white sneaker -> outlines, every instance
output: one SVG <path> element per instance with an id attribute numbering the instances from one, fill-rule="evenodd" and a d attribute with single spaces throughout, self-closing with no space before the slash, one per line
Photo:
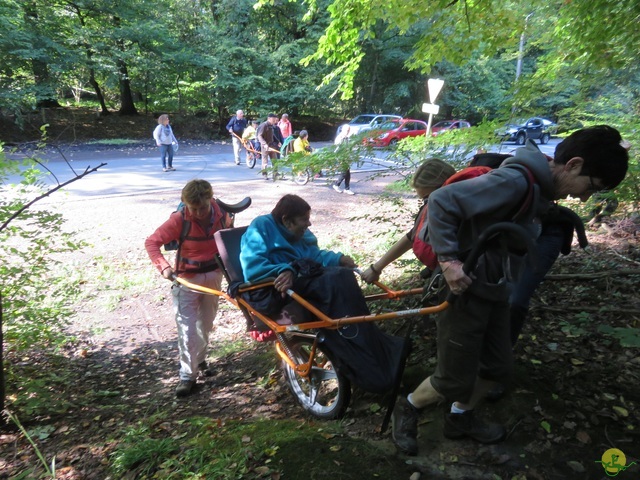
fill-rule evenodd
<path id="1" fill-rule="evenodd" d="M 355 195 L 355 193 L 349 189 L 344 189 L 344 193 L 348 194 L 349 195 Z"/>
<path id="2" fill-rule="evenodd" d="M 341 190 L 339 186 L 334 184 L 333 186 L 332 186 L 335 191 L 342 194 L 343 190 Z"/>
<path id="3" fill-rule="evenodd" d="M 163 172 L 166 172 L 170 170 L 167 168 L 163 168 Z"/>

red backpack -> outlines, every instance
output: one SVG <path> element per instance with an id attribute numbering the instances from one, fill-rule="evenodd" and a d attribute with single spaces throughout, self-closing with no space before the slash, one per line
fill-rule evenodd
<path id="1" fill-rule="evenodd" d="M 475 178 L 483 175 L 496 168 L 507 158 L 512 155 L 507 155 L 487 153 L 487 154 L 476 155 L 471 162 L 472 166 L 463 169 L 457 172 L 447 179 L 443 185 L 445 186 L 465 180 Z M 426 205 L 422 211 L 415 233 L 412 246 L 415 256 L 425 265 L 431 270 L 435 270 L 438 265 L 436 253 L 435 255 L 430 244 L 425 241 L 427 234 L 427 227 L 426 220 L 429 212 Z M 535 180 L 531 171 L 526 167 L 520 166 L 528 181 L 529 189 L 525 200 L 518 211 L 513 217 L 513 221 L 519 218 L 528 211 L 533 201 Z M 481 157 L 485 162 L 479 162 L 477 157 Z M 485 163 L 485 165 L 478 165 L 478 163 Z M 487 166 L 489 164 L 496 166 Z"/>
<path id="2" fill-rule="evenodd" d="M 436 255 L 433 251 L 431 245 L 424 240 L 426 237 L 426 220 L 429 213 L 426 204 L 421 213 L 421 216 L 416 229 L 412 246 L 415 256 L 425 265 L 431 270 L 434 270 L 438 264 Z M 476 166 L 466 168 L 454 174 L 446 180 L 443 186 L 458 182 L 464 180 L 478 177 L 489 172 L 492 168 L 485 166 Z"/>

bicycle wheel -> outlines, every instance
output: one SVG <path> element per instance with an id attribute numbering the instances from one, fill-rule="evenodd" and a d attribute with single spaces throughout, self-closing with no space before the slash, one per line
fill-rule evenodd
<path id="1" fill-rule="evenodd" d="M 309 171 L 306 169 L 299 171 L 293 173 L 293 178 L 296 184 L 301 185 L 305 185 L 309 182 L 310 176 Z"/>
<path id="2" fill-rule="evenodd" d="M 255 167 L 256 161 L 256 155 L 253 153 L 247 151 L 246 158 L 246 165 L 251 169 L 253 169 Z"/>
<path id="3" fill-rule="evenodd" d="M 350 381 L 335 370 L 331 355 L 324 349 L 322 344 L 317 344 L 312 370 L 308 377 L 301 377 L 283 359 L 282 366 L 285 380 L 298 403 L 312 416 L 323 419 L 336 419 L 343 416 L 349 404 L 351 393 Z M 306 363 L 312 350 L 314 338 L 308 337 L 294 336 L 287 341 L 292 354 L 299 363 Z"/>

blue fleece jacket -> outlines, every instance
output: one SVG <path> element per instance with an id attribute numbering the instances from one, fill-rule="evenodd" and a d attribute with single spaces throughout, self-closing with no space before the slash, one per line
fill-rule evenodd
<path id="1" fill-rule="evenodd" d="M 308 229 L 300 240 L 296 240 L 290 232 L 284 226 L 277 224 L 272 214 L 259 216 L 252 221 L 241 240 L 241 247 L 240 260 L 244 275 L 244 280 L 248 282 L 254 282 L 270 277 L 276 277 L 285 270 L 293 270 L 289 263 L 304 258 L 311 259 L 325 266 L 337 266 L 343 254 L 318 248 L 317 238 Z"/>

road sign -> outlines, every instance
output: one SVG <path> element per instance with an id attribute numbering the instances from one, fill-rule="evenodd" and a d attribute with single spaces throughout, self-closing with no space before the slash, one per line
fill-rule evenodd
<path id="1" fill-rule="evenodd" d="M 430 103 L 434 104 L 436 99 L 444 84 L 444 80 L 440 79 L 428 79 L 427 83 L 429 95 Z"/>
<path id="2" fill-rule="evenodd" d="M 429 114 L 433 115 L 437 115 L 439 112 L 439 105 L 432 104 L 428 103 L 423 103 L 422 107 L 422 111 Z"/>

